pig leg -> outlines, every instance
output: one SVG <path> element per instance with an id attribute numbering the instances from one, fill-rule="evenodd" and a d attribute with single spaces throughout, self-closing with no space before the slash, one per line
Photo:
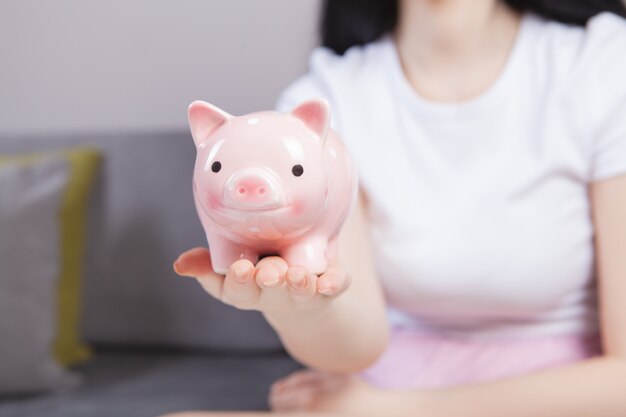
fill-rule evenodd
<path id="1" fill-rule="evenodd" d="M 326 271 L 327 267 L 327 251 L 328 241 L 324 238 L 314 237 L 312 238 L 306 239 L 291 246 L 282 252 L 281 255 L 290 266 L 297 265 L 305 267 L 308 271 L 319 275 Z"/>
<path id="2" fill-rule="evenodd" d="M 220 237 L 212 236 L 207 238 L 209 245 L 213 270 L 218 274 L 225 275 L 232 264 L 234 262 L 240 259 L 249 259 L 254 265 L 258 260 L 258 253 L 250 248 L 241 245 Z"/>
<path id="3" fill-rule="evenodd" d="M 338 232 L 335 236 L 330 239 L 329 240 L 327 249 L 326 254 L 327 263 L 332 264 L 336 263 L 338 255 L 338 247 L 339 243 L 338 242 L 339 235 Z"/>

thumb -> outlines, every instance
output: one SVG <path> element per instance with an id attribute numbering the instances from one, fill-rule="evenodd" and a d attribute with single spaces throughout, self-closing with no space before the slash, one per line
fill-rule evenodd
<path id="1" fill-rule="evenodd" d="M 210 253 L 208 248 L 198 247 L 189 250 L 183 253 L 174 261 L 173 266 L 174 271 L 179 275 L 183 276 L 196 278 L 205 290 L 213 297 L 220 299 L 223 285 L 224 277 L 214 272 L 211 261 Z"/>

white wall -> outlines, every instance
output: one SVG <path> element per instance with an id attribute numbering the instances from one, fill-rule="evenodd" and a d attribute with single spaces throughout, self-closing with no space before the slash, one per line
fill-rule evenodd
<path id="1" fill-rule="evenodd" d="M 120 130 L 187 129 L 186 106 L 195 99 L 206 99 L 234 114 L 271 108 L 282 88 L 306 69 L 308 54 L 317 41 L 319 0 L 0 0 L 0 134 L 35 134 L 49 132 L 86 132 L 95 130 Z"/>

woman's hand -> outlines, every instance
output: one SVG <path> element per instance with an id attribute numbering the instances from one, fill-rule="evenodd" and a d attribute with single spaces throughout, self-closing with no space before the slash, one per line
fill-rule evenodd
<path id="1" fill-rule="evenodd" d="M 341 415 L 360 416 L 390 416 L 394 405 L 388 391 L 372 386 L 359 376 L 353 374 L 331 373 L 308 369 L 303 369 L 294 372 L 288 376 L 280 379 L 272 384 L 268 398 L 268 404 L 274 413 L 289 412 L 322 413 L 341 413 Z M 416 417 L 421 414 L 416 410 L 412 410 L 411 415 Z"/>
<path id="2" fill-rule="evenodd" d="M 389 328 L 385 312 L 384 295 L 372 264 L 363 199 L 359 197 L 359 203 L 351 213 L 340 233 L 330 257 L 341 261 L 330 266 L 325 273 L 318 277 L 300 266 L 289 265 L 279 257 L 265 257 L 255 265 L 245 259 L 233 262 L 225 277 L 214 272 L 210 254 L 207 248 L 196 248 L 181 254 L 174 264 L 174 268 L 179 274 L 196 278 L 208 293 L 215 298 L 240 309 L 260 310 L 268 323 L 276 332 L 283 346 L 295 360 L 310 368 L 337 373 L 353 372 L 364 369 L 375 361 L 382 353 L 386 347 L 389 335 Z"/>
<path id="3" fill-rule="evenodd" d="M 241 259 L 233 263 L 224 277 L 213 271 L 209 249 L 203 248 L 195 248 L 181 254 L 174 264 L 174 270 L 180 275 L 196 278 L 205 290 L 216 299 L 243 310 L 257 310 L 267 313 L 279 313 L 322 309 L 330 300 L 343 292 L 348 288 L 350 281 L 345 269 L 337 265 L 331 265 L 324 274 L 318 277 L 301 266 L 289 266 L 284 259 L 274 256 L 263 258 L 254 266 L 249 260 Z"/>

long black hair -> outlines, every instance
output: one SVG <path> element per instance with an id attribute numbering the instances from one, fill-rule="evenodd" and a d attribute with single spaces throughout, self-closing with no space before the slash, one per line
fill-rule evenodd
<path id="1" fill-rule="evenodd" d="M 398 14 L 398 0 L 325 0 L 322 13 L 321 28 L 322 44 L 330 48 L 339 54 L 343 54 L 350 46 L 369 43 L 395 28 Z M 622 0 L 504 0 L 509 6 L 518 11 L 530 11 L 549 19 L 571 24 L 584 25 L 589 18 L 605 10 L 626 17 L 626 9 Z"/>

